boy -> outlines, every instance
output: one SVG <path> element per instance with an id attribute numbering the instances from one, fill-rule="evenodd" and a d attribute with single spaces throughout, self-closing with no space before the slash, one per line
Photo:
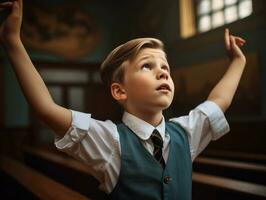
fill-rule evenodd
<path id="1" fill-rule="evenodd" d="M 11 8 L 12 12 L 1 26 L 0 30 L 1 42 L 6 50 L 22 89 L 29 103 L 42 120 L 46 122 L 56 133 L 55 145 L 60 150 L 86 163 L 93 176 L 99 180 L 101 189 L 109 195 L 110 199 L 191 199 L 191 186 L 192 162 L 195 158 L 207 145 L 211 141 L 219 138 L 230 130 L 224 114 L 231 103 L 245 66 L 245 57 L 238 46 L 242 46 L 246 42 L 238 37 L 229 35 L 229 31 L 225 29 L 225 43 L 231 62 L 225 74 L 211 92 L 206 101 L 191 111 L 188 116 L 173 118 L 169 122 L 165 122 L 162 111 L 171 105 L 174 93 L 174 85 L 170 74 L 170 70 L 161 41 L 153 38 L 141 38 L 129 41 L 113 50 L 104 61 L 101 67 L 102 81 L 110 88 L 112 96 L 125 110 L 121 123 L 115 125 L 111 120 L 103 121 L 95 120 L 88 114 L 66 109 L 54 103 L 43 81 L 31 62 L 20 39 L 20 30 L 22 18 L 22 0 L 1 4 L 0 9 Z"/>

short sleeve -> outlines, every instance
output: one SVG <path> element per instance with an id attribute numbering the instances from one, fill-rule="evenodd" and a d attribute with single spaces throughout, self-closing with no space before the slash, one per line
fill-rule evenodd
<path id="1" fill-rule="evenodd" d="M 71 146 L 80 141 L 86 136 L 86 131 L 88 131 L 90 122 L 91 115 L 89 114 L 71 110 L 70 109 L 71 113 L 72 119 L 70 128 L 67 131 L 63 138 L 61 140 L 56 134 L 55 139 L 55 146 L 60 150 L 67 149 Z"/>
<path id="2" fill-rule="evenodd" d="M 170 121 L 176 122 L 184 128 L 187 132 L 190 145 L 191 157 L 193 161 L 203 150 L 204 150 L 211 140 L 216 140 L 226 134 L 230 129 L 229 125 L 222 111 L 219 106 L 215 103 L 211 101 L 206 101 L 199 105 L 194 109 L 190 111 L 188 115 L 170 119 Z"/>
<path id="3" fill-rule="evenodd" d="M 113 167 L 113 163 L 117 163 L 120 149 L 119 142 L 119 138 L 116 125 L 112 121 L 108 120 L 104 121 L 97 120 L 92 118 L 90 114 L 80 112 L 76 111 L 70 110 L 72 114 L 72 120 L 71 127 L 68 129 L 63 138 L 60 139 L 59 137 L 55 136 L 55 145 L 57 149 L 64 152 L 78 160 L 84 162 L 88 167 L 88 171 L 103 184 L 106 182 L 110 182 L 114 177 L 109 177 L 111 173 L 108 171 L 114 171 Z"/>

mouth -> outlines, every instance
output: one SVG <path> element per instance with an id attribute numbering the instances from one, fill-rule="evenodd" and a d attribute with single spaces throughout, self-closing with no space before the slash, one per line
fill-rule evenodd
<path id="1" fill-rule="evenodd" d="M 171 93 L 171 89 L 169 85 L 167 84 L 162 84 L 157 88 L 155 89 L 158 91 L 170 91 Z"/>

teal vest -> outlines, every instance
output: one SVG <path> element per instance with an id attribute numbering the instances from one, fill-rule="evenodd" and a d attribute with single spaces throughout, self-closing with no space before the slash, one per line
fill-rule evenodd
<path id="1" fill-rule="evenodd" d="M 192 186 L 192 164 L 190 154 L 190 150 L 187 135 L 183 129 L 175 123 L 167 122 L 166 125 L 166 131 L 170 136 L 170 147 L 169 154 L 165 169 L 163 169 L 160 165 L 141 143 L 139 138 L 125 124 L 121 123 L 117 125 L 118 131 L 120 137 L 121 151 L 121 168 L 117 184 L 109 196 L 110 199 L 117 200 L 191 200 Z"/>

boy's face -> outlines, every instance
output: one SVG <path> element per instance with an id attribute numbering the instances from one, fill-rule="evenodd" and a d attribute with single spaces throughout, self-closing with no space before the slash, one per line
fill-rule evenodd
<path id="1" fill-rule="evenodd" d="M 123 83 L 125 91 L 127 96 L 125 108 L 129 109 L 156 112 L 161 111 L 166 108 L 169 107 L 173 99 L 174 93 L 174 84 L 172 79 L 170 75 L 170 69 L 164 52 L 159 49 L 145 48 L 140 51 L 132 61 L 127 61 L 127 65 L 125 71 L 124 83 Z"/>

